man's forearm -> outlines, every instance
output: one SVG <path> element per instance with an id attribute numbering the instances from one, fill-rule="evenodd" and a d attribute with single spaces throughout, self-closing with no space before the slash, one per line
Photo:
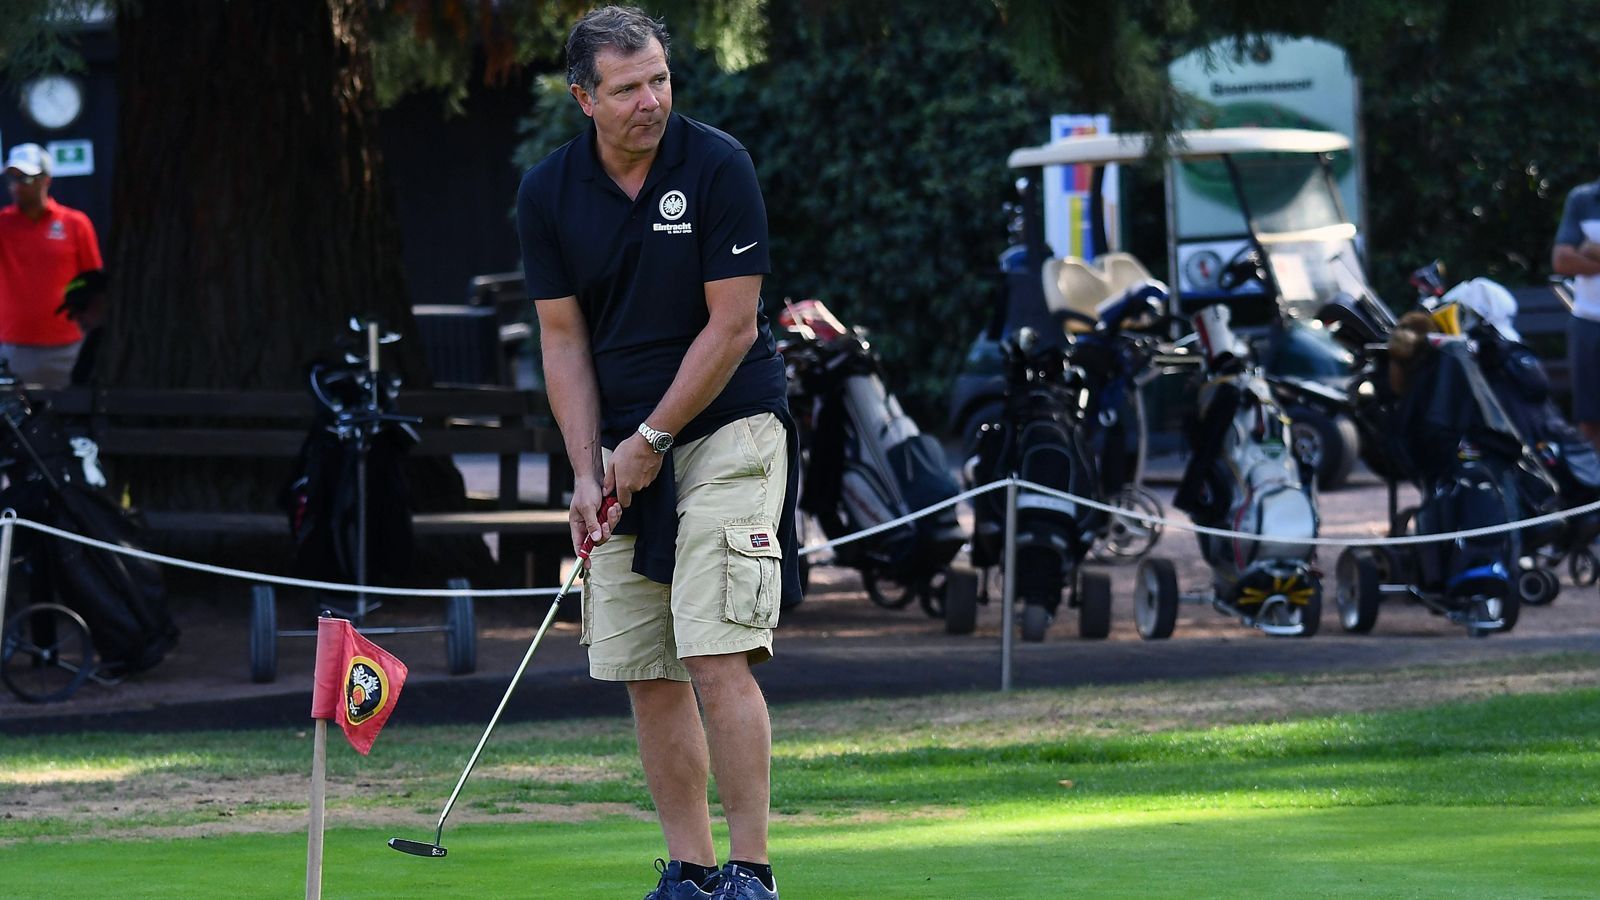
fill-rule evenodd
<path id="1" fill-rule="evenodd" d="M 547 398 L 562 435 L 575 478 L 587 478 L 598 482 L 602 471 L 598 413 L 599 403 L 597 382 L 588 348 L 546 341 L 541 345 Z"/>
<path id="2" fill-rule="evenodd" d="M 700 332 L 690 346 L 677 373 L 662 400 L 648 418 L 649 424 L 656 429 L 676 434 L 715 399 L 724 389 L 755 340 L 756 331 L 752 320 L 747 327 L 720 327 L 714 322 Z"/>
<path id="3" fill-rule="evenodd" d="M 1593 242 L 1585 241 L 1580 245 L 1557 245 L 1552 254 L 1552 269 L 1557 274 L 1565 276 L 1577 276 L 1600 275 L 1600 248 Z"/>

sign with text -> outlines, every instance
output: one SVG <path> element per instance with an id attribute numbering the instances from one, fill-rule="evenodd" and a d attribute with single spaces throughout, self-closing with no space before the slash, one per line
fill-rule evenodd
<path id="1" fill-rule="evenodd" d="M 89 140 L 50 141 L 46 146 L 47 151 L 51 154 L 53 163 L 52 177 L 77 176 L 94 174 L 94 162 L 93 143 Z"/>

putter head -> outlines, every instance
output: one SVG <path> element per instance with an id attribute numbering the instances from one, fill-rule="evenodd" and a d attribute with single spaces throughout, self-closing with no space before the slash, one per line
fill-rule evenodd
<path id="1" fill-rule="evenodd" d="M 447 854 L 447 849 L 434 843 L 409 840 L 396 837 L 388 840 L 388 846 L 398 851 L 412 855 L 431 858 L 444 858 Z"/>

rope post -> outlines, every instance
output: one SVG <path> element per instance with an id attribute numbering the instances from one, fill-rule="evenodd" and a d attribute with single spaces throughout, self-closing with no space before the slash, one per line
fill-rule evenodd
<path id="1" fill-rule="evenodd" d="M 13 539 L 17 515 L 13 509 L 7 508 L 0 515 L 0 639 L 3 639 L 12 556 Z"/>
<path id="2" fill-rule="evenodd" d="M 1007 480 L 1001 617 L 1002 621 L 1001 647 L 1001 692 L 1009 692 L 1012 685 L 1012 649 L 1014 634 L 1017 509 L 1018 485 L 1014 476 Z"/>

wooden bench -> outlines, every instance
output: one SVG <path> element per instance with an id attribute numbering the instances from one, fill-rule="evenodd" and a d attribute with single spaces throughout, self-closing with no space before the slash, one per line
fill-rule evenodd
<path id="1" fill-rule="evenodd" d="M 413 513 L 413 530 L 418 535 L 498 534 L 501 571 L 532 587 L 557 584 L 563 555 L 571 552 L 563 498 L 571 487 L 571 473 L 558 432 L 548 421 L 548 408 L 541 394 L 507 387 L 409 389 L 400 394 L 396 412 L 421 418 L 418 443 L 409 451 L 414 456 L 497 455 L 498 489 L 492 498 L 476 498 L 483 510 Z M 132 457 L 293 460 L 297 457 L 314 417 L 314 402 L 306 391 L 254 391 L 106 388 L 29 391 L 31 398 L 47 402 L 72 431 L 93 438 L 107 464 Z M 275 512 L 169 510 L 141 508 L 152 533 L 288 534 L 287 515 Z M 523 453 L 548 453 L 551 461 L 545 495 L 554 507 L 526 509 L 520 502 L 520 458 Z"/>

